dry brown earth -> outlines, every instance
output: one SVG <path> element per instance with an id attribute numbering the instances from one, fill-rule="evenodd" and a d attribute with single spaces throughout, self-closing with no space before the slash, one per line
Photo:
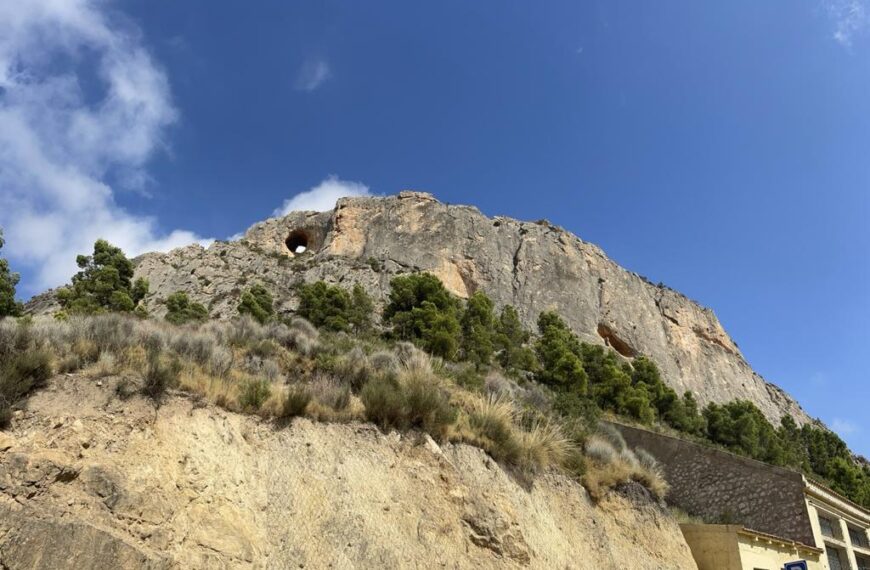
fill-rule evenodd
<path id="1" fill-rule="evenodd" d="M 150 402 L 136 395 L 124 401 L 115 394 L 116 377 L 98 381 L 77 376 L 60 376 L 29 400 L 28 410 L 16 414 L 11 431 L 0 433 L 0 569 L 106 568 L 391 568 L 692 569 L 696 568 L 676 522 L 661 507 L 636 496 L 613 494 L 595 507 L 579 484 L 558 473 L 539 474 L 529 481 L 512 476 L 475 447 L 447 444 L 441 448 L 423 436 L 383 434 L 368 424 L 320 424 L 301 419 L 282 430 L 255 417 L 236 414 L 176 394 L 156 413 Z"/>

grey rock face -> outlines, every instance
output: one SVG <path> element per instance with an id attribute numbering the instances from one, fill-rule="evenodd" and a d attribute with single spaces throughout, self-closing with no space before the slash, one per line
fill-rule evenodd
<path id="1" fill-rule="evenodd" d="M 273 292 L 279 312 L 290 313 L 297 307 L 296 284 L 321 280 L 348 286 L 359 282 L 380 302 L 387 296 L 390 279 L 397 274 L 424 270 L 437 275 L 454 294 L 464 297 L 483 289 L 498 305 L 514 304 L 526 326 L 533 329 L 540 311 L 553 309 L 559 312 L 584 341 L 607 344 L 625 356 L 648 355 L 659 365 L 668 383 L 680 393 L 691 389 L 702 403 L 728 401 L 738 398 L 752 400 L 774 422 L 788 412 L 801 424 L 810 418 L 790 396 L 755 373 L 711 310 L 704 308 L 671 289 L 655 285 L 610 261 L 600 248 L 546 222 L 524 222 L 502 217 L 488 218 L 472 207 L 442 204 L 426 193 L 404 192 L 389 198 L 343 198 L 331 213 L 296 212 L 255 224 L 239 242 L 218 242 L 207 248 L 194 245 L 164 254 L 148 254 L 138 258 L 136 274 L 151 281 L 148 309 L 159 315 L 165 310 L 162 303 L 174 291 L 184 291 L 207 306 L 217 318 L 234 316 L 241 290 L 257 281 Z M 292 254 L 287 244 L 307 247 L 303 254 Z"/>

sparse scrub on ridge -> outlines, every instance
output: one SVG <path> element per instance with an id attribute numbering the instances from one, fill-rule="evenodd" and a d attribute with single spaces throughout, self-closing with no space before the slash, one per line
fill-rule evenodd
<path id="1" fill-rule="evenodd" d="M 59 319 L 0 319 L 0 364 L 10 362 L 10 355 L 44 353 L 49 369 L 96 378 L 105 376 L 142 377 L 145 393 L 159 398 L 173 387 L 228 409 L 277 419 L 302 415 L 325 421 L 369 420 L 386 430 L 421 429 L 440 439 L 465 442 L 482 447 L 498 461 L 529 473 L 552 465 L 583 479 L 591 493 L 598 495 L 626 480 L 641 482 L 660 496 L 664 487 L 661 469 L 647 453 L 627 450 L 618 433 L 596 427 L 602 414 L 678 432 L 769 463 L 797 468 L 827 480 L 834 490 L 870 507 L 870 470 L 856 465 L 844 441 L 818 425 L 797 426 L 790 416 L 774 427 L 750 401 L 708 405 L 702 409 L 691 392 L 680 395 L 666 385 L 655 363 L 643 356 L 627 359 L 604 347 L 580 342 L 563 318 L 554 312 L 541 313 L 536 336 L 523 329 L 516 310 L 506 305 L 496 319 L 493 305 L 482 292 L 466 302 L 450 294 L 433 275 L 396 276 L 384 313 L 384 331 L 368 330 L 357 315 L 342 312 L 350 326 L 320 330 L 305 318 L 276 319 L 267 291 L 256 284 L 245 292 L 265 312 L 258 312 L 252 302 L 241 303 L 239 317 L 229 321 L 191 321 L 179 327 L 163 320 L 137 319 L 128 314 L 106 313 L 91 315 L 62 313 Z M 0 423 L 9 421 L 12 406 L 19 406 L 40 381 L 24 391 L 7 389 L 0 397 Z"/>
<path id="2" fill-rule="evenodd" d="M 0 325 L 0 346 L 32 345 L 37 341 L 56 348 L 56 359 L 70 369 L 92 377 L 142 371 L 142 393 L 160 402 L 169 390 L 178 388 L 233 411 L 240 411 L 285 421 L 301 415 L 328 422 L 366 419 L 386 430 L 421 430 L 440 440 L 464 441 L 482 447 L 500 462 L 529 473 L 548 468 L 559 468 L 579 477 L 586 467 L 574 431 L 561 426 L 559 417 L 548 415 L 546 400 L 550 397 L 533 383 L 501 376 L 497 370 L 481 371 L 466 363 L 447 363 L 409 342 L 386 342 L 339 333 L 318 331 L 309 321 L 297 317 L 288 323 L 274 322 L 263 325 L 247 315 L 227 322 L 188 323 L 180 327 L 164 321 L 141 320 L 115 315 L 100 315 L 92 317 L 72 317 L 31 328 L 6 324 Z M 489 387 L 501 397 L 483 397 L 484 374 L 490 375 Z M 87 347 L 80 356 L 76 346 Z"/>

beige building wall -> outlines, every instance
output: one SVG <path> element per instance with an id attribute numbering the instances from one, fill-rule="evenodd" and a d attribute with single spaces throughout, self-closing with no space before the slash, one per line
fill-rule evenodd
<path id="1" fill-rule="evenodd" d="M 737 525 L 683 524 L 681 528 L 697 564 L 699 570 L 781 570 L 786 563 L 801 560 L 807 561 L 809 570 L 824 570 L 820 550 L 786 540 L 751 531 Z"/>
<path id="2" fill-rule="evenodd" d="M 832 570 L 828 562 L 828 551 L 835 550 L 839 553 L 842 568 L 850 570 L 863 570 L 870 569 L 870 519 L 870 513 L 813 481 L 808 481 L 805 492 L 807 507 L 816 545 L 825 549 L 822 559 L 822 570 Z M 829 532 L 823 531 L 821 521 L 824 517 L 830 524 Z M 859 537 L 861 543 L 856 543 L 855 536 Z"/>

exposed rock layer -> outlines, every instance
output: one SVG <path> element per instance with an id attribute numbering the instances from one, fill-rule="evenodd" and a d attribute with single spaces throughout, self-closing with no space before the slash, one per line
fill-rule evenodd
<path id="1" fill-rule="evenodd" d="M 384 435 L 369 425 L 326 425 L 298 419 L 290 428 L 277 428 L 254 417 L 235 414 L 174 396 L 157 412 L 139 396 L 122 402 L 115 394 L 115 380 L 60 377 L 30 400 L 27 411 L 18 414 L 9 433 L 0 433 L 0 569 L 276 568 L 570 568 L 603 570 L 629 568 L 696 569 L 676 522 L 656 504 L 615 494 L 593 507 L 581 485 L 558 473 L 539 474 L 530 482 L 519 482 L 479 450 L 465 445 L 443 445 L 415 436 Z"/>
<path id="2" fill-rule="evenodd" d="M 390 278 L 399 273 L 423 270 L 437 274 L 451 291 L 464 297 L 482 288 L 498 305 L 514 304 L 527 327 L 534 328 L 539 312 L 554 308 L 585 341 L 608 344 L 625 356 L 648 355 L 659 365 L 667 382 L 680 393 L 691 389 L 702 403 L 729 401 L 738 398 L 751 400 L 774 422 L 788 412 L 801 424 L 810 419 L 790 396 L 754 372 L 711 310 L 702 307 L 669 288 L 657 286 L 611 261 L 599 248 L 545 222 L 522 222 L 507 218 L 488 218 L 472 207 L 444 205 L 425 193 L 405 192 L 391 198 L 342 198 L 331 213 L 296 212 L 254 225 L 239 242 L 218 242 L 206 249 L 195 245 L 164 254 L 148 254 L 138 259 L 137 276 L 148 277 L 152 290 L 147 305 L 158 316 L 165 310 L 161 303 L 173 292 L 181 290 L 207 305 L 215 317 L 233 316 L 242 289 L 255 281 L 266 285 L 276 297 L 280 312 L 290 312 L 296 307 L 295 284 L 321 279 L 336 283 L 361 283 L 380 301 L 388 294 Z M 284 243 L 291 234 L 305 236 L 308 250 L 295 257 Z M 45 310 L 51 305 L 37 302 L 31 308 Z"/>

